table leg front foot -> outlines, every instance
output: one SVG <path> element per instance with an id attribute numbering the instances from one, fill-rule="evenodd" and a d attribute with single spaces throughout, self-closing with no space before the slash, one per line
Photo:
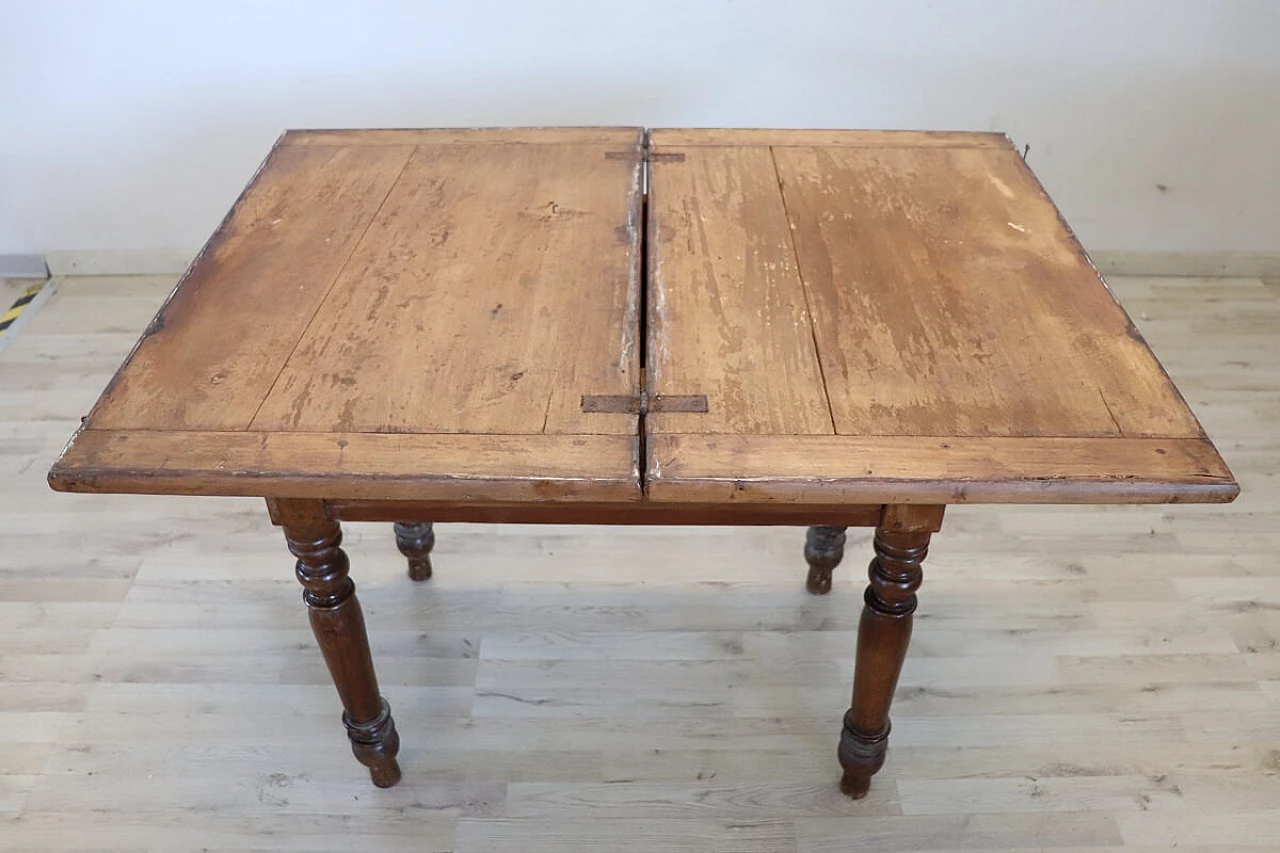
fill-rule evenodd
<path id="1" fill-rule="evenodd" d="M 806 587 L 809 592 L 816 595 L 826 594 L 830 591 L 832 583 L 832 574 L 843 558 L 847 527 L 837 526 L 812 526 L 807 531 L 804 555 L 809 566 Z"/>
<path id="2" fill-rule="evenodd" d="M 338 523 L 322 518 L 312 518 L 283 526 L 289 549 L 297 557 L 296 574 L 304 588 L 303 597 L 308 607 L 310 623 L 344 708 L 343 719 L 355 758 L 369 769 L 373 783 L 379 787 L 390 787 L 400 780 L 401 773 L 396 758 L 399 748 L 399 738 L 387 702 L 381 697 L 372 661 L 364 618 L 349 572 L 349 559 L 340 547 L 341 533 Z"/>
<path id="3" fill-rule="evenodd" d="M 872 776 L 882 768 L 885 758 L 890 727 L 887 723 L 882 731 L 868 735 L 852 727 L 851 721 L 852 711 L 845 716 L 838 753 L 839 760 L 844 770 L 840 785 L 842 792 L 854 799 L 861 799 L 868 793 Z"/>
<path id="4" fill-rule="evenodd" d="M 394 527 L 398 549 L 408 559 L 408 576 L 415 581 L 425 581 L 432 577 L 432 568 L 430 553 L 435 543 L 435 537 L 432 523 L 407 523 L 395 522 Z"/>
<path id="5" fill-rule="evenodd" d="M 353 753 L 358 761 L 369 769 L 373 784 L 380 788 L 390 788 L 401 780 L 401 770 L 396 759 L 400 746 L 399 736 L 387 702 L 383 699 L 381 703 L 382 709 L 379 715 L 372 720 L 361 723 L 353 722 L 347 712 L 343 713 L 343 723 L 347 730 Z"/>
<path id="6" fill-rule="evenodd" d="M 922 562 L 927 554 L 930 532 L 890 532 L 882 528 L 876 530 L 874 542 L 875 556 L 869 567 L 869 583 L 859 627 L 852 705 L 845 715 L 838 756 L 844 771 L 840 789 L 855 800 L 866 795 L 872 777 L 884 763 L 890 729 L 889 711 L 910 640 L 913 616 L 917 604 L 916 591 L 922 582 Z"/>

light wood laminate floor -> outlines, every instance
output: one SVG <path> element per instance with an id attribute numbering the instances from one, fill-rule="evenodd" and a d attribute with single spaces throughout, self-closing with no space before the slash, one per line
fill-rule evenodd
<path id="1" fill-rule="evenodd" d="M 172 277 L 67 278 L 0 357 L 0 850 L 579 851 L 996 851 L 1280 851 L 1280 284 L 1244 279 L 1113 279 L 1112 284 L 1236 472 L 1244 492 L 1233 506 L 953 508 L 928 560 L 915 636 L 897 699 L 889 760 L 863 802 L 840 796 L 835 748 L 848 695 L 870 531 L 850 531 L 848 555 L 827 598 L 805 594 L 801 529 L 494 527 L 439 525 L 433 581 L 410 583 L 388 525 L 347 524 L 347 540 L 382 683 L 403 734 L 403 783 L 377 791 L 348 752 L 335 695 L 313 641 L 284 543 L 258 500 L 60 495 L 46 490 L 45 471 L 173 284 Z"/>

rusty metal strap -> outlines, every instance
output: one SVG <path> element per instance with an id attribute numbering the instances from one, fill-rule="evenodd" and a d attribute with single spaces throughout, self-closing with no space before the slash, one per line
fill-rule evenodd
<path id="1" fill-rule="evenodd" d="M 706 395 L 650 395 L 643 393 L 639 395 L 582 395 L 581 408 L 584 413 L 646 414 L 651 413 L 708 413 L 708 404 Z"/>
<path id="2" fill-rule="evenodd" d="M 656 152 L 647 150 L 642 153 L 631 151 L 608 151 L 604 153 L 605 160 L 619 160 L 632 161 L 638 159 L 643 159 L 648 162 L 684 162 L 686 154 L 682 152 Z"/>

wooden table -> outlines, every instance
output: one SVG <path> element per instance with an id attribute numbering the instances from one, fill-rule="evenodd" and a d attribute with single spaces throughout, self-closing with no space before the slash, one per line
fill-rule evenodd
<path id="1" fill-rule="evenodd" d="M 432 521 L 808 525 L 809 590 L 827 592 L 849 525 L 876 527 L 853 689 L 839 744 L 845 792 L 859 798 L 884 760 L 892 696 L 907 648 L 923 559 L 948 503 L 1223 503 L 1239 492 L 1230 471 L 1009 140 L 988 133 L 591 129 L 299 131 L 285 134 L 169 299 L 50 473 L 52 487 L 68 491 L 264 497 L 294 556 L 313 628 L 345 709 L 343 718 L 355 755 L 381 787 L 399 780 L 397 729 L 379 690 L 338 524 L 342 520 L 392 521 L 415 580 L 431 576 Z"/>

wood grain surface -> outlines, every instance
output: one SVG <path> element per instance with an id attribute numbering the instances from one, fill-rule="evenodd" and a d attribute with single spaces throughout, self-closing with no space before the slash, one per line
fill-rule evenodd
<path id="1" fill-rule="evenodd" d="M 89 417 L 93 429 L 238 430 L 247 428 L 287 359 L 412 155 L 413 147 L 277 147 L 150 326 Z"/>
<path id="2" fill-rule="evenodd" d="M 931 502 L 1153 502 L 1233 499 L 1235 481 L 1172 383 L 1008 139 L 994 134 L 943 134 L 695 130 L 652 132 L 648 231 L 650 268 L 649 379 L 652 393 L 706 394 L 709 414 L 647 417 L 646 493 L 653 500 L 813 501 L 823 493 L 832 499 Z"/>
<path id="3" fill-rule="evenodd" d="M 70 491 L 349 499 L 491 501 L 639 501 L 636 439 L 632 436 L 592 436 L 416 435 L 361 433 L 183 432 L 86 430 L 80 433 L 49 477 L 54 488 Z"/>
<path id="4" fill-rule="evenodd" d="M 944 504 L 959 503 L 1150 503 L 1231 501 L 1240 490 L 1215 448 L 1205 439 L 1009 438 L 994 439 L 909 437 L 658 435 L 648 441 L 648 495 L 654 501 L 813 502 L 831 501 Z"/>
<path id="5" fill-rule="evenodd" d="M 778 149 L 775 160 L 809 302 L 837 432 L 844 435 L 1027 436 L 1200 436 L 1199 426 L 1124 313 L 1107 290 L 1018 155 L 1010 149 L 934 148 L 852 149 L 833 147 Z"/>
<path id="6" fill-rule="evenodd" d="M 583 393 L 638 395 L 639 255 L 642 165 L 636 135 L 630 159 L 609 159 L 597 145 L 425 145 L 418 147 L 255 415 L 252 430 L 378 433 L 465 433 L 510 435 L 635 434 L 635 419 L 624 414 L 585 414 L 580 407 Z"/>
<path id="7" fill-rule="evenodd" d="M 286 133 L 107 389 L 49 481 L 58 489 L 394 500 L 753 502 L 795 503 L 1221 501 L 1235 496 L 1234 481 L 1193 415 L 1006 136 L 908 131 L 660 130 L 625 128 L 290 131 Z M 706 398 L 707 412 L 639 411 L 642 390 L 653 400 Z M 613 411 L 583 411 L 583 398 L 622 401 Z"/>
<path id="8" fill-rule="evenodd" d="M 637 417 L 582 412 L 582 394 L 639 394 L 640 255 L 643 164 L 639 129 L 602 129 L 289 132 L 279 143 L 89 417 L 86 428 L 50 480 L 55 488 L 276 496 L 364 497 L 372 494 L 433 499 L 449 494 L 462 499 L 636 499 L 640 489 L 636 465 Z"/>
<path id="9" fill-rule="evenodd" d="M 769 148 L 727 147 L 689 150 L 681 162 L 652 162 L 648 222 L 650 260 L 648 377 L 650 392 L 659 395 L 706 394 L 709 408 L 706 414 L 653 413 L 646 419 L 650 433 L 697 432 L 748 434 L 830 434 L 833 429 L 805 298 Z"/>

